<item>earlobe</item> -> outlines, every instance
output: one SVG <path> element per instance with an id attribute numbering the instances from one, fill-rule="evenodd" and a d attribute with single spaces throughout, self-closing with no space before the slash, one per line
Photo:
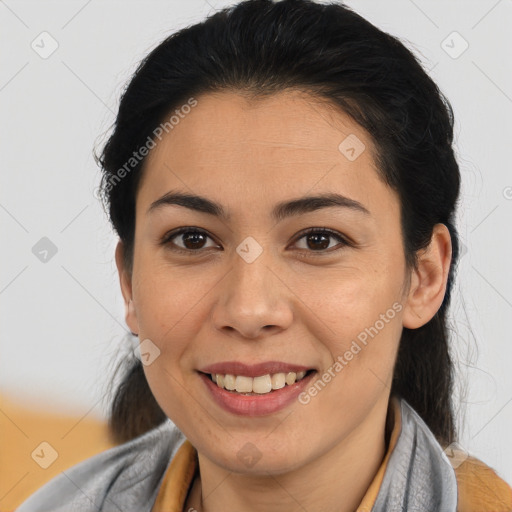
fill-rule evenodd
<path id="1" fill-rule="evenodd" d="M 127 323 L 129 326 L 133 324 L 134 319 L 136 323 L 136 314 L 134 306 L 133 301 L 134 300 L 130 299 L 128 305 L 127 304 L 126 319 Z M 134 332 L 132 327 L 130 327 L 131 333 L 132 335 L 137 336 L 138 336 L 138 332 Z"/>
<path id="2" fill-rule="evenodd" d="M 129 272 L 126 270 L 124 260 L 124 245 L 122 241 L 119 241 L 116 247 L 115 256 L 116 264 L 118 272 L 121 290 L 125 305 L 125 314 L 126 322 L 133 335 L 138 335 L 139 330 L 138 325 L 135 307 L 133 300 L 132 289 L 132 278 Z"/>
<path id="3" fill-rule="evenodd" d="M 424 325 L 431 320 L 439 309 L 445 296 L 448 274 L 451 262 L 452 251 L 450 234 L 448 228 L 443 224 L 435 224 L 430 244 L 427 248 L 418 253 L 418 267 L 412 271 L 410 288 L 406 300 L 403 316 L 403 326 L 410 329 L 416 329 Z"/>

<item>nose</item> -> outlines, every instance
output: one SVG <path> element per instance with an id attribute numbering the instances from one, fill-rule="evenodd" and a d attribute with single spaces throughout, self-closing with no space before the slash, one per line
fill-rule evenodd
<path id="1" fill-rule="evenodd" d="M 254 261 L 249 263 L 239 256 L 235 254 L 232 268 L 217 287 L 218 299 L 215 303 L 212 319 L 216 328 L 231 336 L 237 335 L 247 339 L 258 339 L 263 336 L 277 333 L 288 328 L 293 320 L 293 314 L 291 298 L 292 294 L 289 289 L 284 283 L 284 279 L 273 262 L 273 257 L 264 252 Z"/>

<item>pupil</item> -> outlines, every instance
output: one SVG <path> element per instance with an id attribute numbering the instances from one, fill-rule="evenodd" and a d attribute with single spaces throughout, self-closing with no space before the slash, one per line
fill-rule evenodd
<path id="1" fill-rule="evenodd" d="M 195 249 L 200 248 L 201 244 L 201 242 L 205 241 L 200 239 L 204 239 L 204 236 L 200 233 L 188 232 L 183 235 L 183 241 L 186 247 L 190 249 Z M 192 247 L 188 247 L 188 243 L 192 242 Z M 197 245 L 199 241 L 199 248 Z"/>
<path id="2" fill-rule="evenodd" d="M 329 245 L 329 236 L 327 236 L 323 234 L 310 234 L 307 239 L 308 241 L 308 246 L 313 249 L 324 249 L 328 247 Z M 315 244 L 313 241 L 313 248 L 309 243 L 312 240 L 318 240 L 323 237 L 323 241 L 320 246 L 318 245 L 315 246 Z"/>

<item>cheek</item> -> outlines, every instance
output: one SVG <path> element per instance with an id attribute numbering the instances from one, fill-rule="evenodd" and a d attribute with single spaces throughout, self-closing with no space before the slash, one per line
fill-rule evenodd
<path id="1" fill-rule="evenodd" d="M 196 428 L 203 429 L 203 432 L 208 430 L 208 418 L 202 409 L 195 406 L 195 402 L 187 391 L 180 373 L 179 366 L 170 364 L 166 356 L 162 356 L 150 366 L 144 366 L 144 372 L 152 394 L 159 405 L 167 417 L 171 419 L 178 427 L 183 432 L 189 433 L 192 425 Z"/>
<path id="2" fill-rule="evenodd" d="M 141 261 L 134 289 L 134 298 L 136 303 L 137 319 L 142 333 L 146 336 L 164 340 L 183 332 L 185 323 L 188 329 L 192 329 L 189 334 L 194 331 L 192 319 L 201 309 L 198 305 L 215 283 L 215 276 L 210 280 L 206 274 L 189 267 L 172 266 L 166 263 L 159 262 L 155 263 L 150 261 L 146 262 Z"/>
<path id="3" fill-rule="evenodd" d="M 354 329 L 363 329 L 374 324 L 376 320 L 390 308 L 394 302 L 400 299 L 398 277 L 397 272 L 387 267 L 385 271 L 372 265 L 359 264 L 351 267 L 333 269 L 310 278 L 304 278 L 296 281 L 294 289 L 312 311 L 327 326 L 331 327 L 340 334 L 351 335 L 355 334 Z"/>
<path id="4" fill-rule="evenodd" d="M 400 301 L 400 293 L 399 272 L 386 267 L 386 272 L 368 265 L 363 268 L 353 268 L 346 272 L 333 273 L 329 278 L 309 288 L 308 305 L 313 304 L 311 308 L 316 314 L 320 328 L 317 334 L 327 348 L 332 364 L 340 356 L 343 370 L 334 373 L 345 376 L 331 380 L 344 381 L 344 385 L 358 387 L 368 378 L 375 380 L 380 377 L 384 383 L 388 381 L 392 370 L 395 356 L 402 329 L 401 314 L 403 307 Z"/>
<path id="5" fill-rule="evenodd" d="M 365 418 L 372 406 L 388 392 L 391 386 L 394 364 L 402 330 L 401 315 L 402 305 L 397 299 L 396 287 L 386 286 L 383 280 L 375 286 L 368 286 L 366 280 L 361 280 L 356 283 L 349 283 L 332 290 L 332 307 L 328 311 L 324 310 L 324 318 L 329 317 L 329 334 L 324 337 L 322 342 L 329 353 L 329 360 L 321 373 L 307 390 L 302 403 L 309 401 L 310 405 L 303 406 L 311 412 L 307 420 L 311 429 L 315 428 L 316 418 L 329 418 L 329 427 L 323 426 L 334 436 L 338 435 L 334 425 L 343 425 L 350 428 Z"/>

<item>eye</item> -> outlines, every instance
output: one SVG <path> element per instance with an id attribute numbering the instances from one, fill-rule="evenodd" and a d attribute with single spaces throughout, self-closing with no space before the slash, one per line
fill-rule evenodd
<path id="1" fill-rule="evenodd" d="M 161 245 L 168 246 L 173 251 L 189 255 L 202 252 L 205 249 L 212 248 L 205 245 L 208 239 L 213 240 L 209 234 L 202 230 L 192 227 L 183 227 L 165 235 L 161 241 Z M 300 241 L 304 239 L 305 247 L 298 248 L 309 253 L 307 256 L 320 256 L 334 252 L 331 245 L 332 239 L 336 240 L 340 246 L 336 251 L 343 247 L 348 246 L 352 247 L 354 245 L 340 234 L 327 228 L 310 228 L 301 233 L 296 240 L 295 245 Z M 175 239 L 183 244 L 182 246 L 173 240 Z"/>
<path id="2" fill-rule="evenodd" d="M 346 246 L 351 246 L 352 244 L 348 242 L 345 238 L 338 233 L 327 228 L 309 228 L 298 238 L 296 243 L 303 239 L 305 243 L 305 247 L 300 248 L 307 250 L 315 256 L 320 256 L 326 253 L 331 253 L 334 251 L 326 249 L 332 249 L 331 242 L 333 238 L 339 242 L 337 245 Z"/>
<path id="3" fill-rule="evenodd" d="M 164 236 L 161 242 L 162 245 L 170 245 L 171 250 L 178 252 L 190 254 L 194 252 L 198 252 L 205 248 L 204 244 L 206 240 L 211 238 L 206 232 L 193 227 L 183 227 Z M 183 243 L 184 246 L 177 245 L 173 240 L 176 238 Z"/>

